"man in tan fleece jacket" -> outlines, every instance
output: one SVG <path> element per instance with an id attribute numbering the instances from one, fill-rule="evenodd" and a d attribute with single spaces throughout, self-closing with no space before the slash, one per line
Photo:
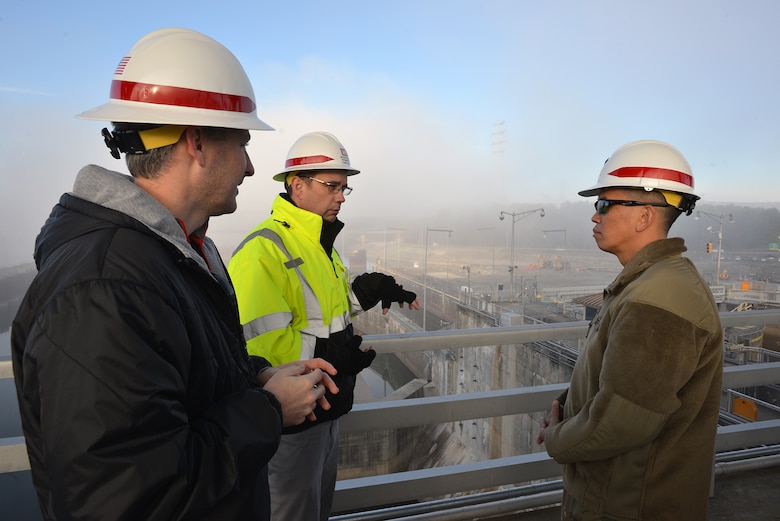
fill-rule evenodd
<path id="1" fill-rule="evenodd" d="M 620 147 L 605 163 L 596 186 L 578 193 L 584 197 L 596 195 L 593 235 L 599 248 L 616 256 L 624 268 L 612 284 L 604 291 L 604 303 L 592 321 L 567 391 L 553 403 L 551 412 L 542 420 L 537 442 L 544 443 L 549 454 L 564 467 L 563 520 L 655 520 L 706 521 L 722 382 L 723 340 L 717 305 L 697 269 L 682 253 L 687 250 L 681 238 L 666 238 L 671 225 L 682 212 L 690 214 L 696 201 L 690 167 L 679 151 L 664 142 L 639 140 Z"/>

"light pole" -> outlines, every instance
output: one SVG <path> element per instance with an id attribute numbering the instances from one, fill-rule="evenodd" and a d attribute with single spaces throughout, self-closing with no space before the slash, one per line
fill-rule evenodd
<path id="1" fill-rule="evenodd" d="M 496 291 L 495 272 L 495 241 L 493 232 L 494 228 L 492 227 L 483 227 L 476 230 L 481 231 L 491 230 L 491 241 L 492 255 L 491 278 L 491 302 L 493 299 L 495 289 Z"/>
<path id="2" fill-rule="evenodd" d="M 442 306 L 446 305 L 445 304 L 446 295 L 449 289 L 449 273 L 448 269 L 449 259 L 449 239 L 452 233 L 448 233 L 446 240 L 445 247 L 445 282 L 444 291 L 442 295 Z"/>
<path id="3" fill-rule="evenodd" d="M 732 214 L 724 214 L 718 215 L 699 210 L 698 209 L 694 218 L 695 220 L 699 220 L 701 214 L 719 223 L 718 238 L 718 250 L 717 257 L 716 280 L 718 283 L 720 279 L 720 266 L 722 247 L 723 223 L 723 218 L 728 217 L 728 222 L 732 223 L 735 222 Z"/>
<path id="4" fill-rule="evenodd" d="M 471 292 L 470 283 L 470 265 L 465 265 L 461 267 L 463 268 L 462 269 L 466 270 L 467 274 L 467 302 L 470 302 L 470 296 Z"/>
<path id="5" fill-rule="evenodd" d="M 447 232 L 449 238 L 454 230 L 447 229 L 426 228 L 425 237 L 424 260 L 424 270 L 423 293 L 423 331 L 426 331 L 427 301 L 427 269 L 428 247 L 428 233 L 432 231 L 435 232 Z"/>
<path id="6" fill-rule="evenodd" d="M 383 256 L 384 254 L 382 270 L 387 273 L 387 228 L 386 227 L 384 231 L 384 235 Z"/>
<path id="7" fill-rule="evenodd" d="M 395 231 L 399 231 L 406 230 L 405 228 L 393 227 L 386 227 L 384 231 L 384 264 L 383 268 L 386 273 L 388 271 L 387 260 L 387 231 L 391 230 Z M 400 234 L 396 233 L 397 251 L 397 264 L 396 271 L 400 271 L 400 262 L 399 258 L 400 242 Z"/>
<path id="8" fill-rule="evenodd" d="M 514 270 L 516 269 L 514 257 L 515 231 L 515 223 L 520 220 L 536 212 L 540 212 L 540 217 L 544 217 L 545 213 L 543 208 L 539 208 L 523 212 L 509 212 L 501 211 L 498 219 L 503 220 L 505 216 L 512 216 L 511 245 L 511 257 L 509 269 L 510 275 L 510 302 L 514 301 L 515 292 L 514 283 Z"/>

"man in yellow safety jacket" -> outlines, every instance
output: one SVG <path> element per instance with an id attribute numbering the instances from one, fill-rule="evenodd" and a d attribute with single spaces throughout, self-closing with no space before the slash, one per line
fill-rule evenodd
<path id="1" fill-rule="evenodd" d="M 347 184 L 348 177 L 360 172 L 351 166 L 346 150 L 335 136 L 325 132 L 313 132 L 301 136 L 289 150 L 284 170 L 273 177 L 284 182 L 286 193 L 279 194 L 273 203 L 271 216 L 249 233 L 239 246 L 229 264 L 229 272 L 235 287 L 248 352 L 264 357 L 274 365 L 320 357 L 332 363 L 339 373 L 333 378 L 340 389 L 337 395 L 326 394 L 331 407 L 326 411 L 319 407 L 314 411 L 317 418 L 284 430 L 280 447 L 268 466 L 273 518 L 288 521 L 327 520 L 331 511 L 338 459 L 338 418 L 352 409 L 356 374 L 371 364 L 376 354 L 372 349 L 361 350 L 362 337 L 353 330 L 351 317 L 382 302 L 383 312 L 387 312 L 393 301 L 419 310 L 416 294 L 405 290 L 390 276 L 380 273 L 350 274 L 334 248 L 335 239 L 344 225 L 337 218 L 341 205 L 352 190 Z"/>

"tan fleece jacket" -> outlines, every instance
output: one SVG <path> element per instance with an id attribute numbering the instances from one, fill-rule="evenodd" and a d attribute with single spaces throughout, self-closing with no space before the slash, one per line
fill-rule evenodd
<path id="1" fill-rule="evenodd" d="M 713 467 L 714 447 L 722 384 L 723 336 L 717 308 L 707 285 L 691 262 L 680 254 L 686 249 L 681 238 L 659 240 L 646 246 L 631 260 L 605 292 L 604 304 L 590 325 L 584 347 L 575 367 L 565 399 L 563 422 L 547 429 L 544 440 L 549 454 L 564 467 L 564 488 L 590 511 L 619 520 L 706 520 L 707 501 Z"/>

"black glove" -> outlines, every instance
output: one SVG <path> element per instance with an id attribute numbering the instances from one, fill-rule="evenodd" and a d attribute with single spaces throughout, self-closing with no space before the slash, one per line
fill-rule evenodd
<path id="1" fill-rule="evenodd" d="M 390 276 L 386 276 L 381 285 L 380 292 L 383 309 L 390 307 L 392 302 L 398 302 L 400 306 L 404 303 L 411 304 L 417 298 L 415 293 L 404 290 L 402 285 L 396 284 L 394 278 Z"/>
<path id="2" fill-rule="evenodd" d="M 369 366 L 376 356 L 376 352 L 373 350 L 364 351 L 360 349 L 362 338 L 360 335 L 353 335 L 343 342 L 337 342 L 330 338 L 317 338 L 315 349 L 315 357 L 320 357 L 330 362 L 337 370 L 339 374 L 352 375 L 356 375 L 363 369 Z"/>
<path id="3" fill-rule="evenodd" d="M 402 286 L 395 283 L 395 279 L 391 276 L 376 272 L 359 275 L 352 283 L 352 287 L 363 309 L 366 310 L 373 308 L 381 299 L 383 309 L 389 308 L 392 302 L 405 303 L 411 304 L 417 298 L 415 293 L 404 290 Z"/>
<path id="4" fill-rule="evenodd" d="M 376 356 L 376 352 L 372 348 L 364 352 L 360 347 L 362 340 L 362 336 L 358 335 L 354 335 L 347 342 L 343 349 L 344 353 L 339 361 L 338 365 L 334 364 L 338 371 L 351 375 L 356 375 L 365 368 L 369 366 Z"/>

